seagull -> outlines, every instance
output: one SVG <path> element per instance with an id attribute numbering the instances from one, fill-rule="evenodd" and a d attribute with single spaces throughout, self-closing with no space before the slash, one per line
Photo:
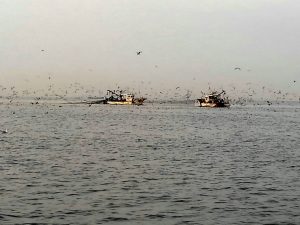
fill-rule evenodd
<path id="1" fill-rule="evenodd" d="M 138 55 L 141 55 L 142 51 L 139 51 L 135 53 Z"/>
<path id="2" fill-rule="evenodd" d="M 8 130 L 6 129 L 4 130 L 2 130 L 1 133 L 4 134 L 8 133 Z"/>

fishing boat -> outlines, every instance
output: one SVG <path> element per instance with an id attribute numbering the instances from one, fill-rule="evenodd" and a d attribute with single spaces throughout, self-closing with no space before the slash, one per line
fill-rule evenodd
<path id="1" fill-rule="evenodd" d="M 128 93 L 122 93 L 125 91 L 119 90 L 107 90 L 107 97 L 106 95 L 104 104 L 117 105 L 143 105 L 143 103 L 146 99 L 142 97 L 143 98 L 135 98 L 134 94 Z"/>
<path id="2" fill-rule="evenodd" d="M 224 90 L 221 91 L 223 92 L 218 93 L 215 91 L 214 91 L 209 94 L 207 94 L 200 98 L 195 100 L 195 106 L 202 107 L 228 107 L 230 106 L 229 101 L 227 97 L 225 97 L 225 93 L 226 94 Z"/>

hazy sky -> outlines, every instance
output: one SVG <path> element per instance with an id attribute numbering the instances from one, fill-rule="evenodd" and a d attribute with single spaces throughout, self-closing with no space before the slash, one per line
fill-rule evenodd
<path id="1" fill-rule="evenodd" d="M 44 86 L 50 73 L 54 83 L 63 86 L 73 82 L 77 82 L 105 89 L 117 86 L 146 86 L 170 88 L 178 86 L 195 90 L 206 89 L 208 82 L 215 87 L 251 82 L 255 84 L 266 85 L 299 93 L 300 73 L 300 1 L 296 0 L 83 0 L 0 0 L 0 84 L 13 85 L 24 88 L 36 88 Z M 140 56 L 136 56 L 136 51 L 143 51 Z M 233 69 L 240 66 L 241 71 Z M 291 86 L 293 80 L 299 81 Z"/>

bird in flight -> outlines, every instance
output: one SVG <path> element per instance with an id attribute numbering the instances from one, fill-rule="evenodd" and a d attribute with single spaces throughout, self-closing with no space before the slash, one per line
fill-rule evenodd
<path id="1" fill-rule="evenodd" d="M 241 70 L 241 68 L 239 67 L 235 67 L 234 70 Z"/>
<path id="2" fill-rule="evenodd" d="M 137 51 L 136 53 L 137 55 L 141 55 L 142 51 Z"/>

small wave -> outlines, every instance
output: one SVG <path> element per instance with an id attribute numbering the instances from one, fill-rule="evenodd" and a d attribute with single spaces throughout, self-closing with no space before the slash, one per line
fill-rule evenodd
<path id="1" fill-rule="evenodd" d="M 115 221 L 113 222 L 120 221 L 127 221 L 130 219 L 123 217 L 107 217 L 102 220 L 104 222 L 108 222 Z"/>
<path id="2" fill-rule="evenodd" d="M 148 214 L 144 216 L 146 216 L 146 217 L 151 219 L 164 218 L 167 216 L 163 214 Z"/>

